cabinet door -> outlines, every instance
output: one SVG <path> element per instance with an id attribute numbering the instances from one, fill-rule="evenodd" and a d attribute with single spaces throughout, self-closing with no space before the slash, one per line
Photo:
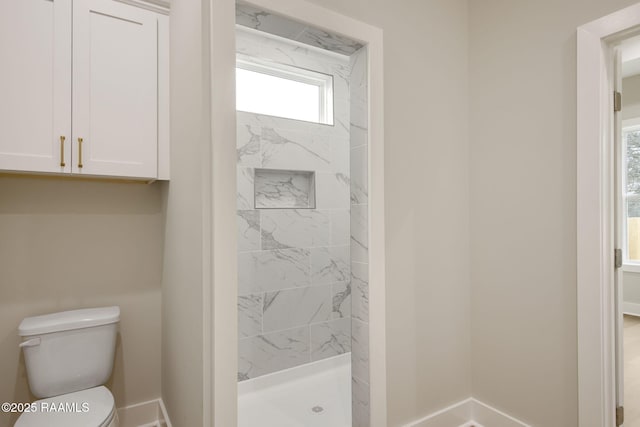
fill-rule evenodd
<path id="1" fill-rule="evenodd" d="M 158 114 L 158 44 L 157 19 L 154 13 L 110 0 L 74 1 L 73 12 L 73 172 L 78 174 L 149 178 L 157 178 Z"/>
<path id="2" fill-rule="evenodd" d="M 71 133 L 71 0 L 2 0 L 2 10 L 0 14 L 0 92 L 0 171 L 69 172 L 71 163 L 70 151 Z"/>

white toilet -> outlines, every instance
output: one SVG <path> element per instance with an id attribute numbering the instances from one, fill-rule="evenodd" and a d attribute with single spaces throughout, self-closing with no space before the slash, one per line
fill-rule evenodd
<path id="1" fill-rule="evenodd" d="M 42 399 L 34 402 L 37 412 L 23 412 L 14 427 L 115 427 L 119 426 L 113 395 L 103 384 L 107 381 L 111 374 L 114 360 L 117 326 L 120 316 L 120 307 L 100 308 L 76 310 L 26 318 L 21 322 L 18 331 L 23 340 L 20 345 L 24 352 L 28 380 L 31 392 L 37 397 Z"/>

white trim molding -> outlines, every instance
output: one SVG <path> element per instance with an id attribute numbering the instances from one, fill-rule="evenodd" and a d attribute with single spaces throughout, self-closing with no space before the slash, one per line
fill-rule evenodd
<path id="1" fill-rule="evenodd" d="M 640 3 L 614 13 L 577 28 L 577 273 L 579 426 L 584 427 L 613 427 L 615 423 L 616 390 L 615 367 L 615 310 L 613 248 L 614 237 L 614 153 L 612 141 L 613 137 L 613 61 L 611 45 L 612 38 L 640 25 Z"/>
<path id="2" fill-rule="evenodd" d="M 202 195 L 204 224 L 203 231 L 203 311 L 203 426 L 237 426 L 237 366 L 238 362 L 237 283 L 236 184 L 236 155 L 235 64 L 235 0 L 203 0 L 203 55 L 208 55 L 205 74 L 210 78 L 204 84 L 209 96 L 203 96 L 204 114 L 210 118 L 208 129 L 203 129 L 203 141 L 211 141 L 204 149 L 202 169 L 204 186 Z"/>
<path id="3" fill-rule="evenodd" d="M 476 399 L 472 399 L 471 406 L 472 404 L 471 410 L 472 422 L 479 427 L 481 425 L 489 427 L 531 427 L 530 425 L 495 408 Z"/>
<path id="4" fill-rule="evenodd" d="M 411 423 L 403 427 L 449 427 L 453 426 L 468 427 L 531 427 L 528 424 L 513 417 L 474 398 L 468 398 Z"/>
<path id="5" fill-rule="evenodd" d="M 235 69 L 235 19 L 231 17 L 235 10 L 235 2 L 231 0 L 206 0 L 208 20 L 211 86 L 209 96 L 211 114 L 211 157 L 207 160 L 211 167 L 212 188 L 205 199 L 209 205 L 209 211 L 203 213 L 208 219 L 211 245 L 205 251 L 203 262 L 208 273 L 204 283 L 212 283 L 212 289 L 205 289 L 204 308 L 204 402 L 205 425 L 234 426 L 237 422 L 237 306 L 236 247 L 235 184 L 236 178 L 234 73 Z M 370 390 L 370 427 L 387 427 L 386 342 L 385 224 L 384 186 L 384 124 L 383 33 L 381 29 L 304 0 L 246 0 L 250 5 L 356 40 L 367 46 L 369 85 L 369 154 L 368 158 L 369 182 L 369 238 Z"/>
<path id="6" fill-rule="evenodd" d="M 167 414 L 165 406 L 161 398 L 128 406 L 117 409 L 119 421 L 119 427 L 173 427 Z"/>
<path id="7" fill-rule="evenodd" d="M 155 12 L 161 14 L 165 15 L 169 15 L 170 11 L 170 5 L 169 1 L 159 0 L 114 0 L 116 1 L 127 4 L 137 7 Z"/>
<path id="8" fill-rule="evenodd" d="M 403 427 L 441 427 L 462 426 L 467 424 L 471 419 L 471 414 L 472 398 L 467 399 L 437 411 L 422 418 L 406 425 Z"/>

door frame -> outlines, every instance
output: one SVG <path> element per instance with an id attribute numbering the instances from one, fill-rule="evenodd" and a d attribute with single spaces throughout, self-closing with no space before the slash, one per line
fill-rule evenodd
<path id="1" fill-rule="evenodd" d="M 203 214 L 208 220 L 209 229 L 205 231 L 210 237 L 204 251 L 205 281 L 211 283 L 210 289 L 205 286 L 203 343 L 204 403 L 204 426 L 237 426 L 237 288 L 235 188 L 236 177 L 235 112 L 235 0 L 205 0 L 206 9 L 210 65 L 210 77 L 211 145 L 210 155 L 206 162 L 212 165 L 210 187 L 203 196 L 207 206 Z M 386 303 L 385 258 L 384 148 L 383 33 L 381 29 L 304 0 L 242 0 L 255 6 L 359 41 L 368 47 L 369 111 L 368 179 L 369 183 L 369 291 L 370 423 L 371 427 L 385 427 L 387 423 L 386 368 Z"/>
<path id="2" fill-rule="evenodd" d="M 577 31 L 577 310 L 578 332 L 578 389 L 579 423 L 581 427 L 615 427 L 616 387 L 615 315 L 614 262 L 615 151 L 612 143 L 614 130 L 613 113 L 613 100 L 614 80 L 612 40 L 640 26 L 640 3 L 598 19 L 579 27 Z"/>

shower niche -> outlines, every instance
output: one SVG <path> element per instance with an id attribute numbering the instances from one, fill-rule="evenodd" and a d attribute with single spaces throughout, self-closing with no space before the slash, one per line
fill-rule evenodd
<path id="1" fill-rule="evenodd" d="M 315 209 L 316 205 L 315 196 L 315 172 L 311 171 L 264 169 L 258 168 L 254 170 L 254 201 L 255 209 Z"/>

